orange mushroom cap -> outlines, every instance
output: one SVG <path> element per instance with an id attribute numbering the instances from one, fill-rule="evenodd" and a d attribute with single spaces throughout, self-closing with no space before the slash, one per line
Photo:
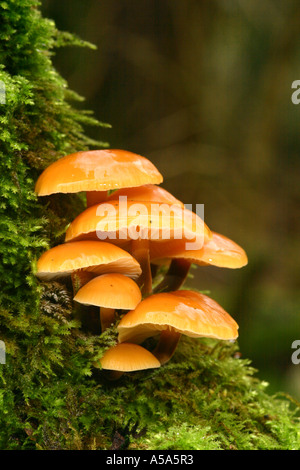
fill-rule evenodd
<path id="1" fill-rule="evenodd" d="M 127 252 L 121 248 L 105 242 L 97 241 L 80 241 L 78 242 L 62 244 L 50 249 L 41 255 L 37 263 L 37 275 L 40 279 L 45 280 L 53 279 L 71 274 L 76 271 L 83 270 L 96 274 L 100 274 L 110 272 L 116 272 L 121 273 L 133 278 L 137 278 L 141 273 L 141 269 L 139 263 Z"/>
<path id="2" fill-rule="evenodd" d="M 143 201 L 173 204 L 177 205 L 183 208 L 184 204 L 176 198 L 169 192 L 165 189 L 156 185 L 152 184 L 147 184 L 139 187 L 121 189 L 114 192 L 107 198 L 107 201 L 117 200 L 121 197 L 125 196 L 130 200 L 139 201 L 139 202 Z"/>
<path id="3" fill-rule="evenodd" d="M 119 339 L 120 343 L 129 341 L 135 343 L 140 343 L 149 337 L 157 335 L 160 332 L 168 329 L 194 338 L 201 337 L 207 337 L 225 340 L 233 340 L 237 338 L 238 334 L 238 325 L 228 313 L 216 302 L 212 299 L 202 294 L 197 293 L 189 294 L 183 291 L 175 291 L 175 293 L 165 293 L 155 294 L 142 301 L 136 308 L 136 309 L 125 314 L 118 325 Z"/>
<path id="4" fill-rule="evenodd" d="M 126 187 L 132 187 L 139 186 L 150 183 L 159 184 L 163 181 L 163 177 L 152 163 L 146 158 L 128 151 L 116 149 L 112 150 L 103 150 L 83 151 L 71 154 L 61 158 L 47 167 L 38 178 L 35 188 L 36 193 L 40 196 L 44 196 L 56 193 L 73 193 L 83 191 L 104 191 Z"/>
<path id="5" fill-rule="evenodd" d="M 240 268 L 244 266 L 248 263 L 248 259 L 244 250 L 236 243 L 223 235 L 219 234 L 215 232 L 211 232 L 212 238 L 205 240 L 202 248 L 198 250 L 186 250 L 184 240 L 179 240 L 171 244 L 161 243 L 152 243 L 150 247 L 150 254 L 151 262 L 160 264 L 165 261 L 172 259 L 184 259 L 198 265 L 211 265 L 219 267 L 233 268 Z"/>
<path id="6" fill-rule="evenodd" d="M 124 372 L 129 372 L 160 367 L 160 363 L 151 352 L 136 344 L 122 343 L 111 348 L 106 351 L 100 361 L 102 369 Z"/>
<path id="7" fill-rule="evenodd" d="M 127 310 L 131 310 L 135 308 L 141 300 L 142 298 L 140 289 L 134 281 L 128 277 L 118 273 L 108 273 L 96 277 L 81 287 L 74 298 L 75 301 L 83 304 L 115 309 Z"/>
<path id="8" fill-rule="evenodd" d="M 123 245 L 130 240 L 130 232 L 136 234 L 136 229 L 138 229 L 138 239 L 157 240 L 167 240 L 181 237 L 192 242 L 196 237 L 200 238 L 201 247 L 204 239 L 211 238 L 211 232 L 207 226 L 198 215 L 189 210 L 173 204 L 167 204 L 153 203 L 145 201 L 125 201 L 124 210 L 121 201 L 114 200 L 89 207 L 76 217 L 67 230 L 65 240 L 69 241 L 91 239 L 97 239 L 97 234 L 106 236 L 111 243 Z"/>

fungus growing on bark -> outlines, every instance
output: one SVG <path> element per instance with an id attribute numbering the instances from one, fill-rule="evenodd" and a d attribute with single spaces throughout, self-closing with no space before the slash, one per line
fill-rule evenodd
<path id="1" fill-rule="evenodd" d="M 223 340 L 235 340 L 238 336 L 238 326 L 234 319 L 216 302 L 207 296 L 196 292 L 188 291 L 175 291 L 175 292 L 155 294 L 145 299 L 138 305 L 136 309 L 125 314 L 121 320 L 117 328 L 119 334 L 118 338 L 120 343 L 126 342 L 130 342 L 139 344 L 148 338 L 154 336 L 160 336 L 153 353 L 163 365 L 172 357 L 182 334 L 195 338 L 205 337 Z"/>
<path id="2" fill-rule="evenodd" d="M 238 325 L 232 318 L 217 302 L 198 292 L 179 290 L 185 279 L 192 264 L 237 268 L 247 264 L 247 256 L 243 249 L 233 241 L 222 235 L 212 232 L 197 214 L 185 208 L 184 204 L 167 191 L 157 186 L 164 179 L 151 162 L 144 157 L 122 150 L 96 150 L 67 155 L 51 165 L 40 175 L 35 188 L 38 195 L 42 196 L 60 192 L 67 193 L 86 191 L 88 208 L 76 217 L 66 231 L 65 244 L 57 246 L 44 253 L 38 261 L 37 277 L 45 280 L 72 275 L 75 302 L 100 307 L 102 332 L 115 321 L 115 310 L 126 311 L 118 326 L 119 344 L 106 352 L 101 361 L 101 368 L 112 370 L 115 378 L 126 371 L 146 369 L 164 364 L 172 357 L 182 334 L 195 338 L 206 337 L 224 340 L 235 340 L 238 335 Z M 153 264 L 169 262 L 169 269 L 162 283 L 155 290 L 170 292 L 152 294 L 152 280 L 150 260 Z M 159 338 L 152 354 L 139 344 L 150 336 Z M 142 294 L 148 296 L 142 301 Z M 109 195 L 108 190 L 115 190 Z"/>
<path id="3" fill-rule="evenodd" d="M 101 332 L 105 331 L 115 320 L 115 310 L 126 310 L 126 311 L 135 309 L 142 298 L 140 289 L 132 279 L 122 274 L 114 273 L 110 273 L 108 274 L 103 274 L 94 278 L 88 282 L 79 290 L 74 298 L 74 300 L 82 304 L 96 306 L 100 307 L 100 312 Z"/>
<path id="4" fill-rule="evenodd" d="M 210 230 L 198 215 L 189 210 L 173 204 L 130 201 L 123 201 L 119 199 L 89 207 L 76 217 L 67 230 L 65 240 L 68 242 L 78 240 L 105 239 L 128 250 L 141 266 L 142 274 L 139 280 L 143 293 L 148 294 L 152 292 L 152 282 L 149 247 L 152 240 L 163 242 L 183 238 L 187 240 L 196 240 L 201 248 L 204 241 L 211 237 Z"/>
<path id="5" fill-rule="evenodd" d="M 69 193 L 86 192 L 87 200 L 87 207 L 106 200 L 107 196 L 107 191 L 116 189 L 134 187 L 150 183 L 155 184 L 159 184 L 163 181 L 163 177 L 152 163 L 146 158 L 128 151 L 116 149 L 83 151 L 64 156 L 47 167 L 38 178 L 35 189 L 38 196 L 44 196 L 57 193 Z"/>

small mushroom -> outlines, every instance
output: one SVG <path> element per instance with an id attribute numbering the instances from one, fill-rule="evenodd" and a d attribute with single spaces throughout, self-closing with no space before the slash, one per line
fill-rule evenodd
<path id="1" fill-rule="evenodd" d="M 160 336 L 157 345 L 153 353 L 159 360 L 164 365 L 173 355 L 182 334 L 195 338 L 204 337 L 226 340 L 235 340 L 238 336 L 238 325 L 233 319 L 217 302 L 205 295 L 196 292 L 188 291 L 175 291 L 175 292 L 155 294 L 145 299 L 138 305 L 136 309 L 125 314 L 121 320 L 117 328 L 119 334 L 118 338 L 120 343 L 126 342 L 130 342 L 139 344 L 151 336 Z"/>
<path id="2" fill-rule="evenodd" d="M 225 236 L 212 231 L 212 237 L 205 240 L 201 249 L 197 250 L 187 250 L 185 247 L 185 241 L 181 239 L 169 244 L 163 243 L 152 243 L 150 253 L 151 263 L 161 263 L 172 260 L 169 268 L 162 282 L 156 287 L 155 292 L 160 292 L 180 289 L 185 280 L 191 265 L 194 264 L 202 266 L 214 266 L 234 269 L 243 267 L 247 264 L 248 260 L 247 256 L 243 248 L 233 241 Z"/>
<path id="3" fill-rule="evenodd" d="M 160 367 L 160 362 L 151 352 L 139 345 L 125 342 L 111 348 L 106 351 L 100 360 L 100 364 L 102 369 L 110 371 L 109 379 L 117 379 L 125 372 L 130 372 Z"/>
<path id="4" fill-rule="evenodd" d="M 117 273 L 111 273 L 98 276 L 88 282 L 79 290 L 74 298 L 75 301 L 87 305 L 91 305 L 100 307 L 101 332 L 105 331 L 115 320 L 115 310 L 126 310 L 126 311 L 135 309 L 142 298 L 140 289 L 134 281 L 128 277 Z"/>
<path id="5" fill-rule="evenodd" d="M 73 220 L 66 232 L 65 240 L 69 242 L 78 240 L 95 239 L 102 237 L 107 237 L 111 243 L 117 244 L 128 250 L 141 266 L 142 274 L 139 280 L 143 294 L 150 294 L 152 290 L 152 280 L 150 264 L 150 244 L 152 240 L 161 242 L 166 241 L 177 240 L 184 236 L 186 240 L 200 239 L 202 247 L 203 241 L 211 237 L 210 230 L 198 215 L 177 205 L 165 204 L 167 203 L 152 206 L 153 203 L 145 201 L 127 201 L 123 209 L 121 200 L 113 200 L 106 203 L 95 205 L 86 209 Z"/>
<path id="6" fill-rule="evenodd" d="M 83 151 L 64 156 L 47 167 L 38 178 L 35 189 L 38 196 L 45 196 L 57 193 L 69 193 L 86 192 L 87 198 L 87 206 L 105 201 L 107 197 L 107 191 L 116 189 L 139 186 L 150 183 L 155 184 L 159 184 L 163 181 L 163 177 L 152 163 L 146 158 L 128 151 L 116 149 Z"/>
<path id="7" fill-rule="evenodd" d="M 111 272 L 123 274 L 134 279 L 139 277 L 141 273 L 141 269 L 137 261 L 126 251 L 119 247 L 106 242 L 96 241 L 81 241 L 77 242 L 60 244 L 50 249 L 42 254 L 37 263 L 37 270 L 36 274 L 39 279 L 46 281 L 66 277 L 71 275 L 73 283 L 74 295 L 80 287 L 93 277 L 100 274 Z"/>

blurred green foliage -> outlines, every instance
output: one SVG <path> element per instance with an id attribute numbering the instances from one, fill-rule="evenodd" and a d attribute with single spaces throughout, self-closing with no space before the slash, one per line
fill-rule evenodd
<path id="1" fill-rule="evenodd" d="M 112 124 L 112 129 L 104 133 L 112 148 L 124 148 L 149 157 L 165 175 L 164 186 L 187 204 L 205 203 L 205 220 L 211 228 L 230 237 L 245 248 L 249 257 L 249 266 L 238 271 L 221 270 L 213 268 L 198 268 L 190 285 L 210 292 L 234 317 L 240 325 L 240 345 L 243 356 L 250 358 L 263 379 L 269 380 L 272 390 L 283 389 L 300 397 L 300 367 L 291 363 L 292 341 L 300 338 L 299 287 L 300 277 L 299 202 L 300 145 L 299 141 L 300 107 L 291 102 L 292 82 L 300 78 L 300 3 L 296 0 L 184 0 L 94 0 L 63 2 L 56 0 L 43 0 L 44 15 L 55 19 L 60 29 L 73 32 L 99 46 L 97 51 L 63 49 L 54 59 L 55 64 L 72 87 L 87 98 L 86 106 L 95 111 L 96 116 Z"/>

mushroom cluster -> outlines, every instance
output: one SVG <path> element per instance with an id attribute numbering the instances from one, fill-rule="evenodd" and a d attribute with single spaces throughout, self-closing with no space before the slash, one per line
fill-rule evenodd
<path id="1" fill-rule="evenodd" d="M 77 152 L 61 158 L 45 169 L 38 179 L 35 189 L 38 196 L 48 196 L 52 194 L 86 192 L 87 208 L 71 222 L 65 234 L 65 241 L 42 254 L 37 263 L 37 276 L 44 281 L 71 276 L 75 303 L 98 308 L 101 333 L 117 322 L 118 344 L 105 352 L 100 362 L 100 367 L 113 372 L 116 377 L 125 372 L 159 367 L 171 358 L 181 336 L 216 338 L 222 340 L 235 340 L 238 335 L 238 325 L 230 315 L 214 300 L 203 294 L 182 288 L 192 264 L 234 268 L 239 268 L 247 264 L 246 252 L 233 241 L 224 236 L 211 231 L 198 215 L 185 207 L 183 203 L 160 186 L 164 178 L 154 165 L 146 158 L 128 151 L 111 149 Z M 155 348 L 151 352 L 142 345 L 149 336 L 157 339 Z M 160 265 L 165 267 L 162 282 L 155 283 L 157 269 Z"/>

